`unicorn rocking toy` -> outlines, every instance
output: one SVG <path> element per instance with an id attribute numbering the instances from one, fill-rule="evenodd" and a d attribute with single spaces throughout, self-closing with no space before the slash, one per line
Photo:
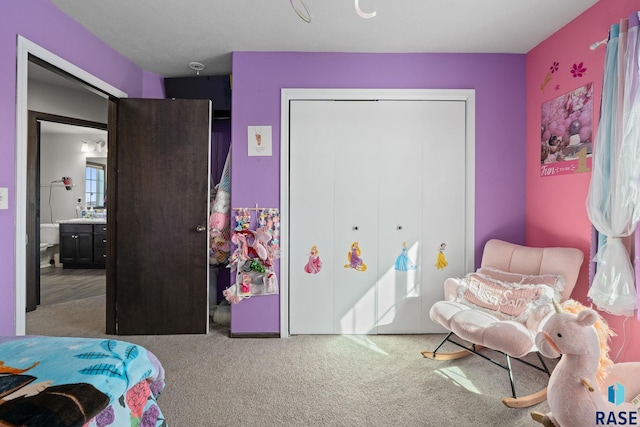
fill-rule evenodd
<path id="1" fill-rule="evenodd" d="M 538 412 L 531 412 L 532 418 L 546 427 L 582 427 L 606 425 L 640 425 L 637 409 L 630 401 L 640 393 L 640 362 L 613 363 L 608 356 L 609 348 L 607 339 L 614 334 L 597 312 L 569 299 L 561 306 L 554 302 L 556 312 L 549 319 L 536 337 L 535 342 L 540 353 L 549 358 L 561 358 L 550 377 L 547 389 L 547 400 L 551 411 L 545 414 Z"/>

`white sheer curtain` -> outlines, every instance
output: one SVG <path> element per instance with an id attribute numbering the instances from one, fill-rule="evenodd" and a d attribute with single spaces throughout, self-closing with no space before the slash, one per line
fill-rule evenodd
<path id="1" fill-rule="evenodd" d="M 639 90 L 640 70 L 638 64 L 638 14 L 634 14 L 611 27 L 607 45 L 600 116 L 593 157 L 593 172 L 586 204 L 588 215 L 593 225 L 604 238 L 596 253 L 597 269 L 588 296 L 598 308 L 615 315 L 633 316 L 638 303 L 633 269 L 629 255 L 622 239 L 633 234 L 640 217 L 640 97 Z"/>

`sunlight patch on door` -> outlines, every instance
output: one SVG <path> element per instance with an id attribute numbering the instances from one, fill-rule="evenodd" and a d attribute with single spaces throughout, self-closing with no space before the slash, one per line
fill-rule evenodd
<path id="1" fill-rule="evenodd" d="M 419 266 L 415 269 L 410 269 L 406 271 L 398 271 L 393 264 L 380 278 L 377 285 L 378 311 L 378 320 L 377 325 L 387 325 L 393 323 L 398 313 L 398 309 L 402 301 L 420 297 L 420 285 L 421 271 Z M 418 253 L 419 243 L 415 242 L 407 251 L 408 258 L 414 260 L 418 260 Z M 419 322 L 421 319 L 415 319 Z"/>
<path id="2" fill-rule="evenodd" d="M 376 298 L 375 291 L 375 282 L 367 291 L 340 320 L 340 328 L 339 333 L 344 334 L 358 334 L 375 333 L 376 326 L 375 311 Z"/>

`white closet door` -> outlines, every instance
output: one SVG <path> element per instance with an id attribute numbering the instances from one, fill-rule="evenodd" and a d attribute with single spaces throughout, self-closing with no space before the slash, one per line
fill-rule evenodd
<path id="1" fill-rule="evenodd" d="M 379 277 L 377 285 L 377 313 L 378 333 L 418 333 L 423 330 L 421 325 L 423 284 L 421 277 L 423 260 L 421 259 L 422 239 L 423 152 L 425 136 L 425 119 L 423 109 L 424 101 L 384 101 L 379 103 L 384 112 L 384 122 L 385 126 L 381 127 L 379 136 L 382 146 L 382 161 L 380 166 L 379 197 L 379 213 L 380 217 L 379 238 Z M 403 241 L 407 251 L 403 254 Z"/>
<path id="2" fill-rule="evenodd" d="M 423 173 L 423 195 L 422 199 L 423 213 L 422 280 L 423 284 L 422 303 L 423 307 L 422 326 L 423 332 L 444 332 L 444 330 L 431 321 L 428 314 L 433 303 L 444 298 L 443 284 L 447 277 L 463 277 L 466 273 L 465 250 L 466 232 L 465 227 L 467 211 L 466 202 L 465 170 L 466 148 L 466 122 L 465 103 L 461 101 L 424 102 L 425 136 L 423 140 L 424 148 L 422 153 Z M 446 244 L 444 255 L 448 264 L 443 270 L 435 267 L 441 242 Z"/>
<path id="3" fill-rule="evenodd" d="M 289 303 L 290 323 L 290 333 L 295 334 L 332 334 L 334 321 L 334 264 L 343 262 L 334 258 L 334 153 L 336 128 L 335 123 L 341 119 L 338 111 L 330 107 L 334 101 L 292 101 L 290 112 L 290 214 L 290 273 Z M 311 248 L 315 246 L 323 267 L 317 272 L 318 263 L 309 266 L 309 274 L 305 269 L 310 257 Z"/>
<path id="4" fill-rule="evenodd" d="M 379 178 L 382 173 L 380 166 L 380 147 L 384 142 L 380 137 L 380 131 L 384 126 L 385 117 L 377 101 L 338 101 L 332 108 L 338 112 L 340 118 L 334 125 L 336 129 L 335 148 L 335 183 L 334 187 L 335 201 L 335 246 L 336 260 L 334 282 L 334 334 L 357 334 L 376 333 L 376 288 L 378 259 L 378 190 Z M 357 266 L 347 258 L 356 244 L 358 248 L 352 256 L 360 258 L 362 264 Z"/>

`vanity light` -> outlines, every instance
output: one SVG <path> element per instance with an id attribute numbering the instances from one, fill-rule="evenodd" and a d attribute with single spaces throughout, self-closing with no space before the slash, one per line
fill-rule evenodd
<path id="1" fill-rule="evenodd" d="M 95 151 L 98 152 L 107 152 L 107 144 L 105 140 L 101 139 L 100 139 L 95 142 Z"/>
<path id="2" fill-rule="evenodd" d="M 107 152 L 107 142 L 103 139 L 99 139 L 95 140 L 82 140 L 81 151 L 85 153 L 96 152 Z"/>

